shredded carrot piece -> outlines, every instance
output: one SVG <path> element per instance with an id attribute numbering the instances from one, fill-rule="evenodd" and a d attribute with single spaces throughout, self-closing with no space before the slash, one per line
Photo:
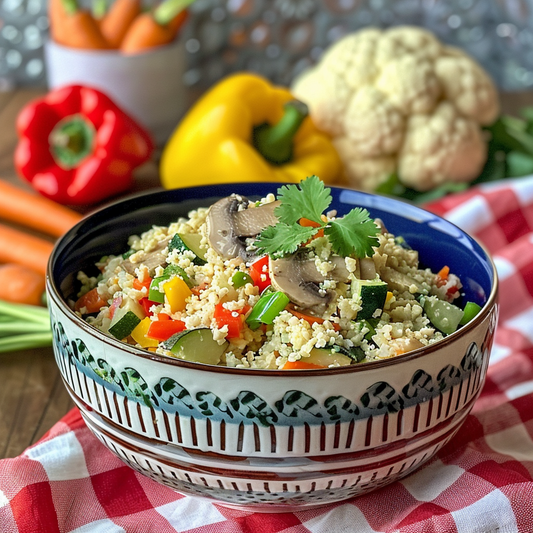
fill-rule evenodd
<path id="1" fill-rule="evenodd" d="M 447 280 L 449 275 L 450 270 L 449 266 L 446 265 L 441 268 L 441 269 L 437 274 L 438 277 L 443 280 Z"/>
<path id="2" fill-rule="evenodd" d="M 322 324 L 326 321 L 324 319 L 310 315 L 305 314 L 295 310 L 293 306 L 289 305 L 285 309 L 298 318 L 306 320 L 309 324 L 317 323 Z M 335 331 L 340 331 L 340 325 L 334 322 L 331 322 L 332 326 Z"/>

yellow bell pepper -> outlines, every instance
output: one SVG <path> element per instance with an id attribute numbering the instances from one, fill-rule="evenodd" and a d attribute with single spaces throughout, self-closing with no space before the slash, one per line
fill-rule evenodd
<path id="1" fill-rule="evenodd" d="M 172 313 L 185 310 L 186 305 L 186 300 L 192 293 L 185 281 L 178 277 L 174 277 L 163 284 L 163 289 L 167 301 L 170 306 Z"/>
<path id="2" fill-rule="evenodd" d="M 140 345 L 144 348 L 153 347 L 157 347 L 159 343 L 157 340 L 149 337 L 147 335 L 148 330 L 151 324 L 151 321 L 150 317 L 145 317 L 135 328 L 131 333 L 131 337 Z"/>
<path id="3" fill-rule="evenodd" d="M 162 152 L 160 171 L 162 185 L 168 189 L 217 183 L 251 181 L 299 182 L 311 175 L 318 175 L 325 183 L 334 183 L 341 177 L 341 161 L 328 136 L 318 130 L 307 113 L 307 105 L 295 101 L 288 89 L 271 85 L 266 79 L 252 73 L 237 73 L 226 78 L 212 88 L 194 105 L 175 130 Z"/>

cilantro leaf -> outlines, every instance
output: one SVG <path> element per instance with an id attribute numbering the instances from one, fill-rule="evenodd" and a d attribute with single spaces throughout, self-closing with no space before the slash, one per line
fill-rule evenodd
<path id="1" fill-rule="evenodd" d="M 332 200 L 330 193 L 331 189 L 325 187 L 323 182 L 316 176 L 312 176 L 300 182 L 298 185 L 284 185 L 278 191 L 278 198 L 281 202 L 274 212 L 281 222 L 290 225 L 296 223 L 302 218 L 306 218 L 320 224 L 324 224 L 321 218 L 322 213 L 327 209 Z"/>
<path id="2" fill-rule="evenodd" d="M 374 255 L 373 247 L 380 245 L 377 236 L 380 230 L 373 220 L 369 218 L 369 214 L 366 209 L 358 208 L 354 208 L 343 217 L 330 222 L 324 229 L 324 232 L 328 237 L 335 253 L 341 256 L 346 257 L 354 255 L 360 258 Z"/>
<path id="3" fill-rule="evenodd" d="M 289 225 L 281 222 L 273 226 L 269 226 L 263 230 L 254 243 L 257 248 L 259 253 L 267 254 L 275 258 L 294 253 L 300 245 L 308 241 L 320 228 L 308 227 L 304 227 L 296 223 Z"/>

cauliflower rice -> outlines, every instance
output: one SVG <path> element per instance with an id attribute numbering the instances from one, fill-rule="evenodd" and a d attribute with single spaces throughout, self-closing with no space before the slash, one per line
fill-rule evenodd
<path id="1" fill-rule="evenodd" d="M 436 273 L 419 265 L 418 254 L 376 220 L 381 230 L 372 257 L 345 257 L 332 261 L 333 253 L 327 237 L 319 235 L 305 245 L 305 265 L 320 279 L 299 283 L 321 304 L 307 309 L 297 297 L 296 302 L 288 295 L 289 302 L 267 323 L 255 324 L 248 319 L 261 298 L 280 291 L 274 279 L 273 264 L 263 257 L 254 257 L 254 237 L 239 237 L 242 253 L 233 257 L 224 256 L 212 242 L 208 208 L 200 208 L 166 227 L 157 226 L 140 235 L 131 235 L 123 256 L 106 256 L 96 264 L 101 273 L 98 277 L 89 277 L 82 272 L 77 275 L 82 287 L 71 307 L 89 323 L 111 336 L 118 309 L 132 309 L 133 315 L 132 331 L 119 340 L 168 357 L 183 357 L 183 353 L 172 349 L 172 343 L 186 332 L 206 329 L 211 332 L 213 342 L 220 348 L 214 358 L 199 361 L 239 368 L 273 369 L 334 367 L 386 359 L 435 343 L 446 335 L 432 323 L 426 311 L 428 302 L 442 301 L 450 303 L 460 296 L 461 281 L 450 272 Z M 386 286 L 383 304 L 365 318 L 360 317 L 363 307 L 360 279 Z M 239 197 L 238 212 L 251 211 L 276 201 L 273 194 L 256 203 L 250 203 Z M 194 235 L 203 260 L 190 247 L 171 247 L 175 234 L 187 241 L 187 236 Z M 169 323 L 170 337 L 151 337 L 153 323 Z M 178 302 L 170 289 L 174 286 L 183 292 Z M 253 277 L 254 263 L 261 265 L 260 272 Z M 152 294 L 161 294 L 160 302 L 149 299 Z M 334 219 L 336 213 L 328 213 L 328 219 Z M 340 270 L 344 271 L 342 277 L 334 274 Z M 154 280 L 159 278 L 159 285 L 154 287 Z"/>

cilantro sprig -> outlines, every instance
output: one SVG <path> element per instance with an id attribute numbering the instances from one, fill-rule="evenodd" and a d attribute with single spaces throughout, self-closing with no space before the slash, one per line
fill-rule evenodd
<path id="1" fill-rule="evenodd" d="M 275 208 L 274 213 L 279 221 L 276 225 L 265 228 L 258 237 L 254 244 L 260 253 L 264 253 L 276 258 L 294 253 L 301 246 L 312 238 L 321 230 L 329 238 L 333 252 L 341 256 L 346 257 L 353 255 L 360 258 L 373 255 L 375 247 L 379 245 L 377 237 L 380 229 L 369 216 L 368 210 L 361 208 L 354 208 L 342 218 L 328 221 L 322 215 L 332 202 L 331 189 L 325 187 L 322 181 L 316 176 L 311 176 L 296 185 L 284 185 L 278 191 L 279 206 Z M 315 223 L 316 227 L 303 226 L 299 222 L 303 217 Z"/>

